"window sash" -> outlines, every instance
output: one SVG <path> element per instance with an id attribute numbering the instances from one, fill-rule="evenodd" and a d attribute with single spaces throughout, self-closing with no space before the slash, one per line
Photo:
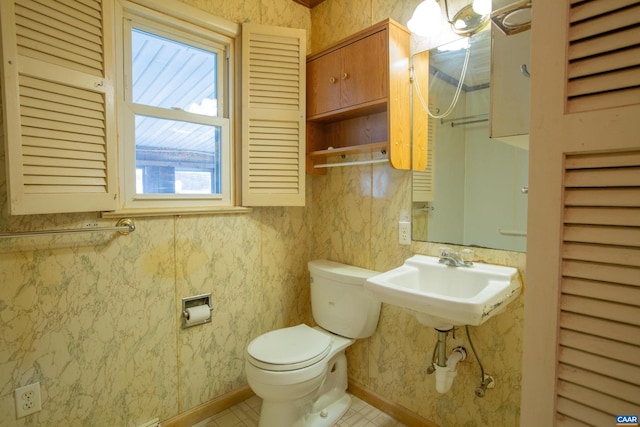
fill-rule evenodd
<path id="1" fill-rule="evenodd" d="M 120 93 L 121 153 L 121 209 L 190 208 L 223 207 L 234 205 L 234 182 L 233 167 L 234 157 L 231 130 L 232 130 L 229 98 L 232 79 L 229 71 L 231 42 L 226 43 L 229 39 L 210 30 L 197 27 L 145 9 L 143 14 L 139 7 L 133 6 L 130 10 L 125 3 L 125 12 L 122 17 L 122 67 L 124 87 Z M 186 122 L 218 127 L 222 131 L 221 150 L 221 175 L 220 194 L 185 194 L 167 193 L 137 194 L 136 189 L 136 159 L 135 118 L 137 114 L 155 118 Z M 216 117 L 184 111 L 133 103 L 132 70 L 132 29 L 144 31 L 217 54 L 217 82 L 216 89 L 218 109 Z"/>
<path id="2" fill-rule="evenodd" d="M 199 118 L 203 118 L 207 120 L 183 120 L 195 123 L 215 126 L 221 128 L 221 150 L 222 156 L 220 164 L 221 170 L 221 194 L 163 194 L 159 193 L 149 194 L 136 194 L 136 147 L 132 137 L 127 138 L 132 140 L 120 147 L 124 152 L 122 165 L 124 170 L 121 174 L 124 178 L 123 189 L 127 198 L 124 204 L 125 208 L 130 207 L 134 208 L 173 207 L 179 206 L 188 207 L 201 207 L 205 201 L 214 206 L 232 206 L 231 187 L 233 178 L 232 171 L 232 145 L 230 141 L 230 121 L 227 119 L 198 115 Z M 135 110 L 127 107 L 126 120 L 123 127 L 125 134 L 133 136 L 135 132 Z M 139 115 L 150 109 L 154 110 L 157 108 L 145 106 L 139 109 Z M 172 111 L 169 118 L 174 115 L 181 116 L 186 113 L 179 111 Z M 159 117 L 144 113 L 152 117 Z"/>
<path id="3" fill-rule="evenodd" d="M 182 43 L 187 44 L 200 49 L 217 55 L 217 84 L 216 88 L 218 107 L 218 117 L 228 117 L 227 104 L 228 95 L 225 82 L 228 81 L 227 64 L 227 60 L 226 47 L 218 42 L 212 37 L 208 38 L 204 38 L 191 35 L 187 32 L 177 29 L 170 31 L 167 24 L 163 23 L 159 24 L 146 19 L 129 15 L 125 17 L 124 40 L 124 48 L 126 49 L 125 66 L 124 72 L 127 84 L 125 88 L 125 101 L 132 104 L 133 90 L 131 83 L 132 76 L 131 49 L 132 43 L 131 36 L 131 32 L 136 29 Z"/>

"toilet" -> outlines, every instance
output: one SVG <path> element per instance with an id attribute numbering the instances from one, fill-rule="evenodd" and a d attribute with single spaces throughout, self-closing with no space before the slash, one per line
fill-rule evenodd
<path id="1" fill-rule="evenodd" d="M 249 386 L 263 400 L 259 427 L 329 427 L 336 423 L 349 408 L 351 399 L 347 392 L 347 362 L 345 351 L 356 339 L 370 337 L 377 327 L 381 304 L 364 287 L 365 280 L 378 272 L 327 260 L 309 261 L 312 311 L 317 327 L 311 327 L 305 324 L 270 331 L 252 340 L 247 347 L 245 369 Z"/>

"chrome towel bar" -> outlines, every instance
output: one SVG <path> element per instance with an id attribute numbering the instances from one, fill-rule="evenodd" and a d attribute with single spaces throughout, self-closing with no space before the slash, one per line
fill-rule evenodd
<path id="1" fill-rule="evenodd" d="M 314 165 L 314 168 L 322 168 L 339 167 L 359 165 L 364 165 L 382 163 L 386 163 L 390 160 L 386 159 L 370 160 L 358 161 L 346 162 L 332 163 L 320 164 Z"/>
<path id="2" fill-rule="evenodd" d="M 456 118 L 448 119 L 441 119 L 439 124 L 451 123 L 451 127 L 482 122 L 489 121 L 489 113 L 482 113 L 484 114 L 479 114 L 468 116 Z"/>
<path id="3" fill-rule="evenodd" d="M 518 230 L 502 228 L 498 227 L 498 233 L 502 235 L 513 236 L 524 237 L 528 236 L 526 230 Z"/>
<path id="4" fill-rule="evenodd" d="M 123 235 L 127 235 L 134 231 L 135 231 L 135 224 L 130 218 L 123 218 L 118 221 L 114 227 L 90 227 L 70 229 L 48 230 L 21 232 L 16 232 L 0 234 L 0 238 L 5 238 L 26 237 L 48 235 L 68 234 L 90 232 L 118 232 Z"/>

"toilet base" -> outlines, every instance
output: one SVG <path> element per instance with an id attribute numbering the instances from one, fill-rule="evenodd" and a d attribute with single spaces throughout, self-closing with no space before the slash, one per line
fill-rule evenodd
<path id="1" fill-rule="evenodd" d="M 329 427 L 334 425 L 348 410 L 351 405 L 351 395 L 346 394 L 328 406 L 322 411 L 308 415 L 306 426 L 309 427 Z"/>
<path id="2" fill-rule="evenodd" d="M 335 424 L 349 408 L 351 403 L 351 397 L 346 393 L 347 385 L 347 361 L 343 347 L 327 362 L 328 370 L 318 387 L 313 393 L 294 400 L 279 401 L 263 398 L 259 427 L 329 427 Z"/>
<path id="3" fill-rule="evenodd" d="M 305 427 L 304 408 L 294 404 L 290 402 L 277 402 L 264 400 L 262 403 L 261 412 L 258 427 L 281 427 L 285 426 L 298 427 Z"/>
<path id="4" fill-rule="evenodd" d="M 263 401 L 260 420 L 259 427 L 281 427 L 285 426 L 292 427 L 329 427 L 334 425 L 348 410 L 351 405 L 351 396 L 345 393 L 342 397 L 338 399 L 318 412 L 305 414 L 304 409 L 299 407 L 292 407 L 291 402 L 271 402 Z"/>

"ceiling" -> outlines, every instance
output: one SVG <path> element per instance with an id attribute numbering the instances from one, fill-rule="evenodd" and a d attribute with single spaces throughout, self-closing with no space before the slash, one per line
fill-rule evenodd
<path id="1" fill-rule="evenodd" d="M 464 82 L 463 90 L 470 91 L 488 87 L 490 81 L 491 59 L 491 31 L 484 30 L 474 35 L 470 39 L 471 47 L 469 61 Z M 441 50 L 435 48 L 430 50 L 430 63 L 432 72 L 437 72 L 440 77 L 456 86 L 460 77 L 466 53 L 466 49 L 451 50 Z"/>

